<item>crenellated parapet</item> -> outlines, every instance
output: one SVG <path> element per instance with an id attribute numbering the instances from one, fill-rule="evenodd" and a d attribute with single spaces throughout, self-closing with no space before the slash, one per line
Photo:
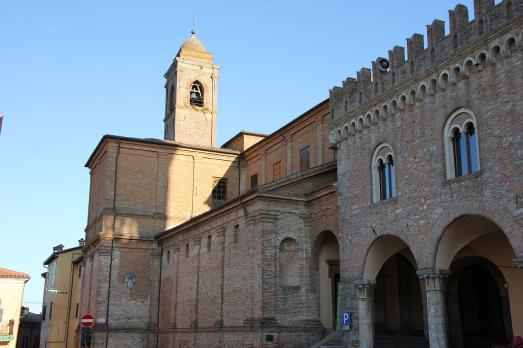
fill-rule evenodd
<path id="1" fill-rule="evenodd" d="M 377 98 L 366 103 L 361 109 L 346 114 L 333 121 L 333 128 L 329 135 L 329 140 L 332 145 L 338 143 L 391 116 L 429 97 L 433 96 L 437 93 L 446 91 L 451 86 L 480 72 L 490 65 L 494 65 L 505 59 L 509 58 L 519 50 L 523 50 L 523 28 L 519 27 L 489 41 L 482 47 L 475 50 L 476 54 L 458 57 L 456 61 L 450 61 L 446 64 L 442 64 L 419 78 L 404 84 L 381 98 Z"/>
<path id="2" fill-rule="evenodd" d="M 388 52 L 389 69 L 385 69 L 378 63 L 384 58 L 377 58 L 372 64 L 372 69 L 362 68 L 357 74 L 356 79 L 348 77 L 340 87 L 336 86 L 330 90 L 331 116 L 334 120 L 347 117 L 354 118 L 348 125 L 348 132 L 355 132 L 360 128 L 378 121 L 377 118 L 413 102 L 427 94 L 433 93 L 437 88 L 441 88 L 459 78 L 467 77 L 471 73 L 473 66 L 480 66 L 484 64 L 494 64 L 499 55 L 509 54 L 513 44 L 521 49 L 522 33 L 513 33 L 505 39 L 511 42 L 489 43 L 481 53 L 473 54 L 462 61 L 439 71 L 435 76 L 385 102 L 382 99 L 412 81 L 421 79 L 424 75 L 429 74 L 452 58 L 466 53 L 471 48 L 489 40 L 494 33 L 514 22 L 520 21 L 523 15 L 523 0 L 505 0 L 495 6 L 494 0 L 474 0 L 474 20 L 470 21 L 467 7 L 459 3 L 454 9 L 449 11 L 449 20 L 450 34 L 445 34 L 445 21 L 435 20 L 427 26 L 427 47 L 424 46 L 424 36 L 416 33 L 407 39 L 407 53 L 403 46 L 396 46 Z M 360 113 L 359 117 L 353 117 Z"/>

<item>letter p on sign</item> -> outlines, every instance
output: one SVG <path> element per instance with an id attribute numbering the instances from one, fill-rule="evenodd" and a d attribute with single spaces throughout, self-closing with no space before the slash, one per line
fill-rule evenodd
<path id="1" fill-rule="evenodd" d="M 350 330 L 350 326 L 352 325 L 352 313 L 350 312 L 343 312 L 342 315 L 343 330 Z"/>

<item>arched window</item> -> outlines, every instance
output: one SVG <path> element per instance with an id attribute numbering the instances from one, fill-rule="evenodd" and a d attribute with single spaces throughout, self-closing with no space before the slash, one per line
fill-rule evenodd
<path id="1" fill-rule="evenodd" d="M 202 84 L 198 81 L 196 81 L 192 83 L 190 93 L 190 104 L 196 106 L 202 107 L 204 104 L 204 90 Z"/>
<path id="2" fill-rule="evenodd" d="M 451 179 L 456 177 L 463 176 L 476 172 L 480 170 L 479 159 L 477 130 L 475 117 L 471 111 L 464 109 L 460 109 L 453 113 L 447 121 L 445 128 L 445 151 L 447 179 Z"/>
<path id="3" fill-rule="evenodd" d="M 395 165 L 393 152 L 390 146 L 386 144 L 381 144 L 375 151 L 373 156 L 372 165 L 373 189 L 373 200 L 376 202 L 392 198 L 396 196 L 395 173 Z"/>

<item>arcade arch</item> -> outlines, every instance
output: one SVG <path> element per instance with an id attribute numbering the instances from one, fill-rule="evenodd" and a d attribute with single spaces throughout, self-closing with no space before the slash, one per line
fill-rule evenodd
<path id="1" fill-rule="evenodd" d="M 313 250 L 314 255 L 313 259 L 316 279 L 318 285 L 319 305 L 319 315 L 322 326 L 327 330 L 336 330 L 338 311 L 338 290 L 340 279 L 340 256 L 338 239 L 331 231 L 324 231 L 319 234 L 314 243 Z"/>
<path id="2" fill-rule="evenodd" d="M 499 345 L 511 343 L 512 336 L 523 336 L 523 315 L 519 309 L 523 307 L 523 276 L 517 269 L 513 261 L 515 257 L 514 251 L 505 233 L 496 223 L 481 215 L 464 215 L 451 222 L 445 229 L 439 241 L 435 259 L 436 269 L 450 270 L 447 284 L 446 301 L 449 330 L 449 341 L 453 347 L 473 347 L 485 345 Z"/>
<path id="3" fill-rule="evenodd" d="M 360 331 L 368 342 L 376 342 L 374 345 L 404 343 L 425 345 L 422 292 L 420 280 L 416 272 L 417 268 L 417 263 L 409 247 L 398 237 L 391 235 L 385 235 L 377 238 L 372 244 L 367 253 L 363 272 L 364 286 L 359 286 L 360 324 Z"/>

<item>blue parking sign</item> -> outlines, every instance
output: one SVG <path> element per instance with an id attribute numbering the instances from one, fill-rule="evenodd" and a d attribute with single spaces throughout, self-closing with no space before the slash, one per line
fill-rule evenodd
<path id="1" fill-rule="evenodd" d="M 352 325 L 352 312 L 344 312 L 342 313 L 342 317 L 343 329 L 345 330 L 349 330 L 351 325 Z"/>

